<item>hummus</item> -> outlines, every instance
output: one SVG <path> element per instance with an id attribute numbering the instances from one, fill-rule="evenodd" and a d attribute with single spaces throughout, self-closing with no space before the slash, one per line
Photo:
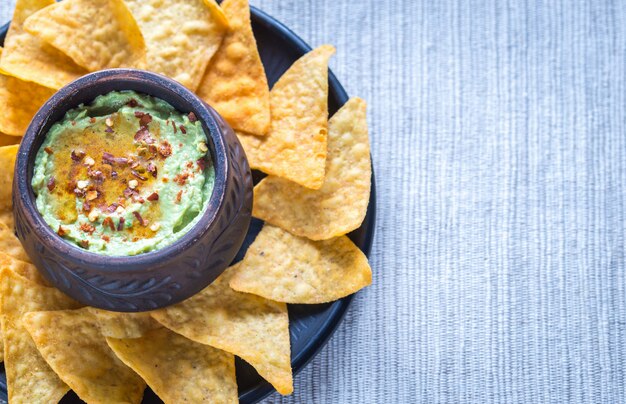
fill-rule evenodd
<path id="1" fill-rule="evenodd" d="M 213 190 L 215 175 L 207 144 L 205 132 L 193 113 L 185 114 L 178 111 L 165 101 L 129 90 L 99 96 L 89 105 L 82 105 L 67 112 L 64 118 L 51 127 L 36 157 L 32 184 L 38 210 L 50 227 L 68 242 L 95 253 L 119 256 L 140 254 L 168 246 L 185 234 L 197 221 L 206 207 Z"/>

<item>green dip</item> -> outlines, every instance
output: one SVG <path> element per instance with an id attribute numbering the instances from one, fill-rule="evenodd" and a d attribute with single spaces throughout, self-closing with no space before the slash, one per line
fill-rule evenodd
<path id="1" fill-rule="evenodd" d="M 195 225 L 207 205 L 213 190 L 215 175 L 202 126 L 193 113 L 183 114 L 163 100 L 131 91 L 121 91 L 99 96 L 89 105 L 82 105 L 67 112 L 64 118 L 51 127 L 36 157 L 32 186 L 36 196 L 37 208 L 49 226 L 68 242 L 95 253 L 114 256 L 134 255 L 160 249 L 175 242 Z"/>

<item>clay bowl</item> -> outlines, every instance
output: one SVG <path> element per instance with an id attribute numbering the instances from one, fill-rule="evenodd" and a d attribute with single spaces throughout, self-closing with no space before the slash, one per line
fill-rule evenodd
<path id="1" fill-rule="evenodd" d="M 213 109 L 180 84 L 163 76 L 144 71 L 128 69 L 112 69 L 89 74 L 71 83 L 60 90 L 38 111 L 27 130 L 17 155 L 13 188 L 13 197 L 16 233 L 33 263 L 50 283 L 73 298 L 85 304 L 113 311 L 133 312 L 151 310 L 179 302 L 197 293 L 218 277 L 235 257 L 243 242 L 250 224 L 252 204 L 252 178 L 245 154 L 234 132 Z M 122 90 L 133 90 L 163 99 L 183 113 L 193 112 L 203 125 L 215 170 L 214 190 L 207 207 L 196 225 L 174 243 L 161 249 L 133 256 L 107 256 L 87 251 L 65 241 L 45 222 L 35 206 L 35 195 L 31 187 L 35 157 L 50 127 L 62 118 L 66 112 L 82 103 L 89 103 L 99 95 Z"/>

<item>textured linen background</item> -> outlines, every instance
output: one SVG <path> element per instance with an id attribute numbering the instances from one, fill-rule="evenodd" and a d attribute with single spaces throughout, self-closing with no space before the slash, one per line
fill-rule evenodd
<path id="1" fill-rule="evenodd" d="M 378 221 L 372 259 L 375 284 L 358 295 L 344 322 L 322 352 L 295 378 L 295 395 L 284 400 L 275 394 L 265 402 L 330 403 L 488 402 L 501 403 L 626 402 L 626 283 L 624 265 L 625 227 L 626 125 L 626 1 L 509 0 L 421 1 L 258 0 L 251 2 L 283 22 L 313 46 L 332 42 L 339 50 L 330 65 L 349 93 L 368 99 L 373 158 L 378 182 Z M 10 18 L 13 2 L 2 0 L 0 17 Z"/>

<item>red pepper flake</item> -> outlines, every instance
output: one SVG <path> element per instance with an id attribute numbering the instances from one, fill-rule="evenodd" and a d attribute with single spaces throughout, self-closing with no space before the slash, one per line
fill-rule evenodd
<path id="1" fill-rule="evenodd" d="M 46 153 L 50 155 L 54 153 L 52 149 L 53 148 L 47 147 L 45 147 L 44 150 Z"/>
<path id="2" fill-rule="evenodd" d="M 130 188 L 126 188 L 123 192 L 124 197 L 127 198 L 127 199 L 138 195 L 138 192 L 135 190 Z"/>
<path id="3" fill-rule="evenodd" d="M 132 108 L 134 108 L 138 106 L 138 102 L 134 99 L 132 99 L 126 104 Z"/>
<path id="4" fill-rule="evenodd" d="M 81 231 L 91 234 L 95 231 L 95 227 L 93 225 L 85 223 L 82 223 L 80 227 Z"/>
<path id="5" fill-rule="evenodd" d="M 170 144 L 166 141 L 163 141 L 159 146 L 158 150 L 160 155 L 164 157 L 169 157 L 172 153 L 172 148 Z"/>
<path id="6" fill-rule="evenodd" d="M 168 183 L 169 181 L 170 180 L 166 177 L 163 177 L 162 180 L 163 183 Z"/>
<path id="7" fill-rule="evenodd" d="M 135 117 L 140 118 L 144 116 L 145 114 L 144 112 L 140 111 L 135 111 L 134 114 Z"/>
<path id="8" fill-rule="evenodd" d="M 87 240 L 81 240 L 79 243 L 80 246 L 86 249 L 89 247 L 89 241 Z"/>
<path id="9" fill-rule="evenodd" d="M 176 125 L 174 121 L 171 121 L 172 126 L 174 130 L 174 134 L 178 133 L 177 132 L 177 128 Z"/>
<path id="10" fill-rule="evenodd" d="M 182 194 L 183 191 L 181 189 L 177 194 L 175 202 L 178 203 L 180 203 L 181 202 Z"/>
<path id="11" fill-rule="evenodd" d="M 106 127 L 105 132 L 108 133 L 112 133 L 115 131 L 111 128 L 113 127 Z"/>
<path id="12" fill-rule="evenodd" d="M 71 125 L 74 126 L 76 126 L 76 121 L 71 121 Z"/>
<path id="13" fill-rule="evenodd" d="M 140 118 L 140 125 L 145 127 L 146 126 L 151 122 L 152 122 L 152 117 L 150 114 L 146 113 L 147 114 L 143 114 Z"/>
<path id="14" fill-rule="evenodd" d="M 198 162 L 196 162 L 200 170 L 200 171 L 204 171 L 206 168 L 206 160 L 203 158 L 201 158 L 196 161 Z"/>
<path id="15" fill-rule="evenodd" d="M 89 169 L 87 174 L 88 174 L 89 177 L 93 179 L 98 183 L 102 183 L 104 180 L 104 174 L 99 170 L 93 170 Z"/>
<path id="16" fill-rule="evenodd" d="M 113 164 L 124 165 L 128 164 L 129 160 L 127 158 L 121 157 L 114 157 L 111 153 L 105 152 L 103 152 L 102 159 L 104 164 L 115 165 Z"/>
<path id="17" fill-rule="evenodd" d="M 147 166 L 147 170 L 155 179 L 157 176 L 157 172 L 158 172 L 157 168 L 153 163 L 149 163 Z"/>
<path id="18" fill-rule="evenodd" d="M 182 173 L 184 174 L 179 174 L 174 177 L 174 181 L 178 184 L 182 186 L 185 185 L 186 182 L 189 177 L 189 173 Z"/>
<path id="19" fill-rule="evenodd" d="M 159 200 L 159 196 L 157 192 L 153 192 L 152 194 L 147 197 L 147 200 L 151 202 L 157 201 Z"/>
<path id="20" fill-rule="evenodd" d="M 190 112 L 188 115 L 188 117 L 190 121 L 191 123 L 192 121 L 192 123 L 197 121 L 197 118 L 194 112 Z"/>
<path id="21" fill-rule="evenodd" d="M 107 216 L 102 222 L 103 226 L 107 226 L 112 230 L 110 231 L 115 231 L 115 226 L 113 221 L 112 218 Z"/>
<path id="22" fill-rule="evenodd" d="M 154 141 L 151 137 L 150 133 L 147 127 L 143 126 L 136 132 L 134 136 L 134 140 L 138 142 L 142 142 L 142 141 L 150 144 L 155 142 Z"/>
<path id="23" fill-rule="evenodd" d="M 181 124 L 179 127 L 180 131 L 184 134 L 187 134 L 186 127 L 185 129 L 184 125 Z"/>
<path id="24" fill-rule="evenodd" d="M 111 213 L 115 212 L 118 206 L 121 206 L 117 203 L 112 203 L 112 204 L 105 208 L 104 211 L 110 213 Z"/>
<path id="25" fill-rule="evenodd" d="M 122 231 L 124 228 L 125 219 L 124 217 L 120 217 L 117 228 L 118 231 Z"/>
<path id="26" fill-rule="evenodd" d="M 193 162 L 189 161 L 186 165 L 187 168 L 192 168 L 193 166 Z"/>
<path id="27" fill-rule="evenodd" d="M 102 241 L 103 240 L 108 243 L 109 241 L 110 243 L 110 237 L 106 235 L 102 235 L 101 239 L 102 237 Z"/>
<path id="28" fill-rule="evenodd" d="M 117 179 L 118 175 L 119 174 L 115 171 L 112 171 L 111 174 L 111 178 L 113 179 Z"/>
<path id="29" fill-rule="evenodd" d="M 61 226 L 58 227 L 57 233 L 60 237 L 64 237 L 68 233 L 66 229 L 65 229 Z"/>
<path id="30" fill-rule="evenodd" d="M 76 196 L 81 197 L 85 197 L 86 193 L 86 191 L 82 189 L 76 188 L 73 191 Z"/>
<path id="31" fill-rule="evenodd" d="M 87 213 L 91 211 L 91 204 L 87 201 L 86 200 L 83 204 L 82 209 L 85 213 Z"/>
<path id="32" fill-rule="evenodd" d="M 142 181 L 147 181 L 148 178 L 143 176 L 136 171 L 135 170 L 131 170 L 131 174 L 135 177 L 141 180 Z"/>
<path id="33" fill-rule="evenodd" d="M 55 177 L 53 176 L 51 176 L 48 181 L 47 186 L 47 187 L 50 192 L 54 190 L 56 185 L 55 181 Z"/>
<path id="34" fill-rule="evenodd" d="M 84 151 L 80 151 L 72 150 L 71 155 L 71 159 L 76 162 L 79 162 L 84 158 L 86 153 Z"/>
<path id="35" fill-rule="evenodd" d="M 90 119 L 90 123 L 92 123 L 92 124 L 96 122 L 96 118 L 95 117 L 91 117 Z"/>
<path id="36" fill-rule="evenodd" d="M 140 212 L 136 211 L 134 211 L 133 214 L 140 224 L 141 225 L 145 227 L 147 224 L 146 220 L 145 222 L 141 215 Z"/>

